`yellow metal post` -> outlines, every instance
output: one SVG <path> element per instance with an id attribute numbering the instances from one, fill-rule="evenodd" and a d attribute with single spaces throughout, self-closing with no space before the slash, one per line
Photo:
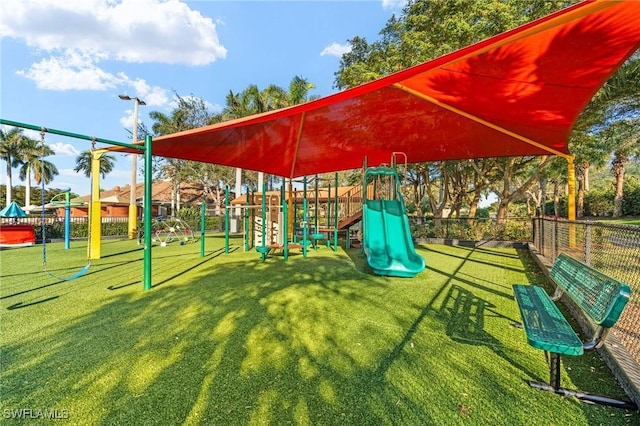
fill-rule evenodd
<path id="1" fill-rule="evenodd" d="M 567 180 L 568 186 L 567 203 L 568 221 L 576 221 L 576 182 L 574 162 L 572 156 L 566 157 L 568 165 L 567 166 Z M 574 248 L 576 245 L 576 227 L 575 223 L 569 223 L 568 229 L 569 233 L 568 237 L 569 239 L 568 243 L 570 248 Z"/>
<path id="2" fill-rule="evenodd" d="M 91 152 L 91 196 L 89 208 L 89 233 L 88 256 L 89 260 L 100 259 L 101 255 L 101 213 L 100 190 L 100 158 L 107 150 L 96 150 Z"/>
<path id="3" fill-rule="evenodd" d="M 568 199 L 568 220 L 576 220 L 576 184 L 575 169 L 573 159 L 573 157 L 566 157 L 568 165 L 567 166 Z"/>

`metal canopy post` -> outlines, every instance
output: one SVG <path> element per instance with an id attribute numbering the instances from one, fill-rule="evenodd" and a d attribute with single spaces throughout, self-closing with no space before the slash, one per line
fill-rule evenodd
<path id="1" fill-rule="evenodd" d="M 144 260 L 143 283 L 144 290 L 149 290 L 152 286 L 151 272 L 152 264 L 152 203 L 152 199 L 151 195 L 152 189 L 152 139 L 150 135 L 146 135 L 144 146 L 144 207 L 143 215 L 144 225 Z"/>

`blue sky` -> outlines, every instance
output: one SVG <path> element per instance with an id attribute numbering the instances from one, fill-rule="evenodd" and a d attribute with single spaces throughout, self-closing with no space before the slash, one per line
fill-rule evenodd
<path id="1" fill-rule="evenodd" d="M 295 75 L 305 77 L 317 87 L 310 94 L 324 96 L 336 92 L 333 83 L 341 54 L 349 49 L 347 40 L 359 35 L 371 42 L 378 39 L 378 34 L 392 14 L 400 12 L 405 0 L 333 1 L 98 0 L 1 0 L 0 5 L 0 118 L 118 141 L 128 142 L 133 123 L 133 101 L 119 100 L 118 94 L 142 98 L 148 104 L 139 108 L 139 119 L 150 127 L 152 123 L 148 116 L 151 111 L 169 112 L 174 108 L 173 95 L 200 97 L 216 112 L 222 108 L 228 91 L 240 92 L 253 83 L 261 89 L 272 83 L 286 88 Z M 49 186 L 59 188 L 69 187 L 80 195 L 89 194 L 90 180 L 73 171 L 76 154 L 90 147 L 89 142 L 47 134 L 46 142 L 57 154 L 49 158 L 61 173 Z M 128 184 L 130 180 L 130 156 L 117 155 L 116 169 L 100 183 L 102 188 Z M 0 163 L 0 183 L 6 183 L 5 163 Z M 31 137 L 40 138 L 36 132 L 24 131 Z M 13 173 L 14 185 L 23 185 Z"/>

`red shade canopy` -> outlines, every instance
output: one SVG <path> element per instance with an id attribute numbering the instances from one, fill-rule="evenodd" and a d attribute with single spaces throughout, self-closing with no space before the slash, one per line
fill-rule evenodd
<path id="1" fill-rule="evenodd" d="M 567 141 L 576 118 L 604 83 L 640 45 L 640 1 L 584 1 L 583 2 L 538 20 L 436 59 L 357 87 L 301 105 L 160 137 L 153 140 L 153 155 L 214 163 L 291 177 L 358 168 L 366 155 L 371 166 L 388 162 L 395 151 L 405 152 L 409 163 L 470 158 L 555 154 L 568 154 Z"/>

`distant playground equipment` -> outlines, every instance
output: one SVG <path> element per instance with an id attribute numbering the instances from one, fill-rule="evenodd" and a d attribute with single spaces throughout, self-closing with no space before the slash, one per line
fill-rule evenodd
<path id="1" fill-rule="evenodd" d="M 368 262 L 376 274 L 387 276 L 412 277 L 425 269 L 424 259 L 415 252 L 396 164 L 397 157 L 403 153 L 392 153 L 392 166 L 385 165 L 368 168 L 364 162 L 362 186 L 339 187 L 337 173 L 333 182 L 329 181 L 326 187 L 319 187 L 319 177 L 302 179 L 303 189 L 292 191 L 290 182 L 288 195 L 283 184 L 279 191 L 267 191 L 264 184 L 260 194 L 248 192 L 234 201 L 232 206 L 229 202 L 227 188 L 225 200 L 226 209 L 225 218 L 225 253 L 229 252 L 229 233 L 230 211 L 241 212 L 244 219 L 244 241 L 245 251 L 255 248 L 265 261 L 266 255 L 280 249 L 286 262 L 290 248 L 302 249 L 306 258 L 308 246 L 317 250 L 320 241 L 326 240 L 326 246 L 337 251 L 339 235 L 343 237 L 346 248 L 362 239 L 362 247 Z M 308 191 L 309 182 L 314 183 L 314 191 Z"/>
<path id="2" fill-rule="evenodd" d="M 63 191 L 52 198 L 49 203 L 49 206 L 55 207 L 60 206 L 64 206 L 65 215 L 64 218 L 64 248 L 69 250 L 70 246 L 70 224 L 71 212 L 70 210 L 71 206 L 79 206 L 84 205 L 84 202 L 71 202 L 71 189 L 66 187 Z M 65 197 L 63 201 L 57 200 L 56 199 L 61 196 Z M 45 206 L 42 206 L 44 213 Z"/>
<path id="3" fill-rule="evenodd" d="M 18 223 L 18 219 L 26 216 L 26 214 L 14 200 L 0 211 L 0 217 L 11 219 L 9 223 L 0 223 L 0 248 L 14 248 L 30 246 L 34 244 L 36 239 L 35 230 L 33 225 L 23 224 Z"/>
<path id="4" fill-rule="evenodd" d="M 151 226 L 151 240 L 152 244 L 156 244 L 162 247 L 166 247 L 168 244 L 175 243 L 183 245 L 197 241 L 194 235 L 193 228 L 184 221 L 175 217 L 168 217 L 166 218 L 160 217 L 153 219 Z M 139 245 L 144 244 L 144 229 L 138 229 L 137 241 Z"/>

